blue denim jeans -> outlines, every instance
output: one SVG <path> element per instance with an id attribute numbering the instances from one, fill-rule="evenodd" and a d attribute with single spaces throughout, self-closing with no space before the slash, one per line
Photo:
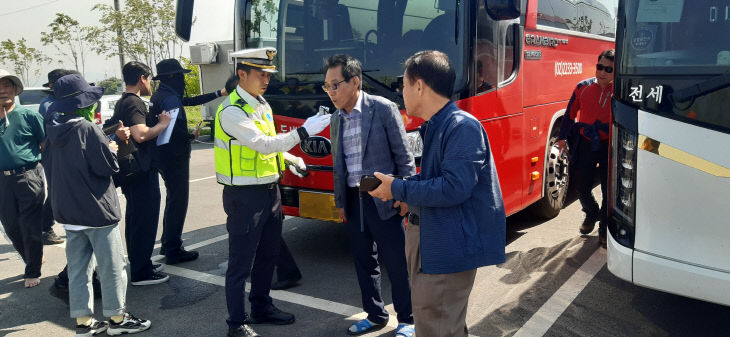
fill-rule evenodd
<path id="1" fill-rule="evenodd" d="M 101 282 L 103 305 L 103 314 L 108 317 L 123 314 L 125 310 L 125 304 L 127 284 L 127 275 L 125 269 L 126 265 L 119 227 L 116 225 L 112 226 L 75 231 L 66 230 L 67 238 L 66 250 L 69 280 L 70 316 L 74 318 L 93 315 L 94 304 L 93 300 L 92 275 L 95 265 L 93 258 L 98 262 L 96 269 Z"/>

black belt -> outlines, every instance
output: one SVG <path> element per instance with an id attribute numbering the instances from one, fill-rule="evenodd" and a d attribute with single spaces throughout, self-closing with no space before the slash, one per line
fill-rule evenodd
<path id="1" fill-rule="evenodd" d="M 408 213 L 407 220 L 408 220 L 408 224 L 418 226 L 420 226 L 420 216 L 413 213 Z"/>
<path id="2" fill-rule="evenodd" d="M 248 185 L 236 186 L 241 188 L 258 189 L 263 189 L 270 190 L 275 188 L 275 187 L 279 184 L 275 182 L 273 183 L 264 184 L 252 185 Z"/>
<path id="3" fill-rule="evenodd" d="M 33 162 L 35 163 L 28 164 L 15 169 L 2 171 L 2 175 L 5 176 L 18 175 L 26 172 L 27 171 L 37 168 L 38 162 Z"/>

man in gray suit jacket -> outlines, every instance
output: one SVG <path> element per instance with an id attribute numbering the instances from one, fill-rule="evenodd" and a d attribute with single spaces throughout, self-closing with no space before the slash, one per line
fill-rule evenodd
<path id="1" fill-rule="evenodd" d="M 333 115 L 331 125 L 331 137 L 333 154 L 335 203 L 346 226 L 362 296 L 363 309 L 368 314 L 367 318 L 353 324 L 347 330 L 348 334 L 358 335 L 381 328 L 388 322 L 389 313 L 385 310 L 380 288 L 381 280 L 378 255 L 388 271 L 392 287 L 392 296 L 399 323 L 395 336 L 410 337 L 413 333 L 413 322 L 409 283 L 404 246 L 404 216 L 407 211 L 404 205 L 398 212 L 392 201 L 384 202 L 365 193 L 360 194 L 357 187 L 362 175 L 371 174 L 376 171 L 403 176 L 415 175 L 414 159 L 407 146 L 405 130 L 402 118 L 395 104 L 382 97 L 369 95 L 361 90 L 362 74 L 360 62 L 347 55 L 334 55 L 325 61 L 325 82 L 323 86 L 337 110 Z"/>

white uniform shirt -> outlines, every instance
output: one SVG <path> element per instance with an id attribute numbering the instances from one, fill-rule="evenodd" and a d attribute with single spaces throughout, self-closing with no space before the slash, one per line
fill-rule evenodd
<path id="1" fill-rule="evenodd" d="M 296 162 L 297 157 L 286 152 L 300 142 L 299 134 L 295 131 L 269 136 L 264 134 L 255 124 L 253 120 L 265 120 L 264 114 L 272 109 L 262 96 L 254 97 L 239 86 L 236 89 L 237 94 L 254 109 L 254 113 L 250 115 L 241 109 L 233 105 L 228 106 L 221 111 L 220 121 L 222 129 L 229 135 L 236 139 L 243 145 L 265 155 L 277 152 L 282 152 L 285 159 Z M 274 182 L 278 180 L 279 174 L 259 179 L 262 184 Z"/>

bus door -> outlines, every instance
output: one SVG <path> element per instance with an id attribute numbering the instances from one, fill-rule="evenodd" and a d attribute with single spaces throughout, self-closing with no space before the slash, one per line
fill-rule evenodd
<path id="1" fill-rule="evenodd" d="M 521 34 L 520 19 L 495 21 L 484 7 L 484 1 L 477 1 L 476 30 L 473 40 L 475 44 L 472 66 L 472 80 L 471 90 L 473 98 L 462 101 L 462 108 L 471 113 L 482 123 L 489 137 L 490 147 L 496 163 L 506 211 L 509 215 L 523 208 L 524 189 L 527 185 L 527 174 L 524 162 L 524 139 L 522 131 L 522 77 L 518 75 L 520 60 Z"/>

